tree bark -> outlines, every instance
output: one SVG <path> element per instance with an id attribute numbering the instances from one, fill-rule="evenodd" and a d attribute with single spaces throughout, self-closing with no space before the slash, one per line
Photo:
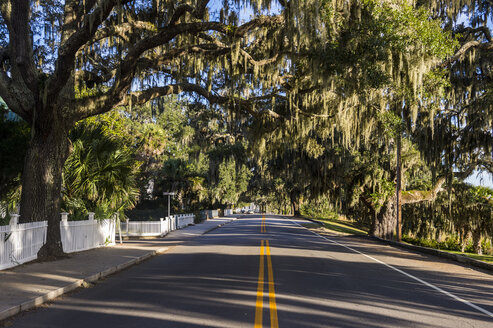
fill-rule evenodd
<path id="1" fill-rule="evenodd" d="M 376 214 L 374 219 L 370 228 L 370 235 L 385 239 L 393 239 L 395 238 L 397 223 L 396 219 L 397 211 L 396 200 L 395 195 L 387 201 L 383 206 L 380 211 Z"/>
<path id="2" fill-rule="evenodd" d="M 22 181 L 22 192 L 20 206 L 20 223 L 48 220 L 48 226 L 46 242 L 37 254 L 40 260 L 64 256 L 60 235 L 60 220 L 62 175 L 63 167 L 68 154 L 68 129 L 61 124 L 57 124 L 56 120 L 44 120 L 46 124 L 35 124 L 32 128 L 32 136 L 25 160 Z"/>
<path id="3" fill-rule="evenodd" d="M 474 252 L 479 255 L 482 255 L 481 235 L 481 231 L 482 231 L 481 227 L 477 227 L 472 233 L 473 245 Z"/>
<path id="4" fill-rule="evenodd" d="M 299 194 L 295 192 L 291 192 L 290 197 L 291 198 L 291 202 L 292 212 L 294 216 L 298 216 L 301 215 L 300 210 L 300 205 Z"/>

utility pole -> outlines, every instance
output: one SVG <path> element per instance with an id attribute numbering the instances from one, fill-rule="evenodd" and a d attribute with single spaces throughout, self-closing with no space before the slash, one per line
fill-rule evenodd
<path id="1" fill-rule="evenodd" d="M 396 239 L 400 242 L 402 238 L 401 236 L 402 208 L 401 190 L 402 188 L 402 158 L 401 154 L 402 150 L 402 130 L 403 118 L 402 103 L 400 107 L 396 112 L 400 119 L 400 123 L 397 129 L 396 143 L 397 149 L 396 167 L 397 165 L 396 172 L 396 212 L 397 216 L 396 235 Z"/>
<path id="2" fill-rule="evenodd" d="M 397 220 L 396 233 L 397 241 L 401 242 L 401 221 L 402 217 L 401 212 L 402 214 L 401 189 L 401 180 L 402 176 L 401 171 L 401 150 L 402 146 L 401 133 L 400 128 L 397 137 L 397 166 L 396 173 L 397 177 L 396 182 L 396 194 Z"/>

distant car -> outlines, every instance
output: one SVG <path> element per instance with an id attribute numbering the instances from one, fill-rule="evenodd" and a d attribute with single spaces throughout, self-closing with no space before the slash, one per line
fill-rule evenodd
<path id="1" fill-rule="evenodd" d="M 238 208 L 234 210 L 234 213 L 237 214 L 241 213 L 241 209 Z"/>
<path id="2" fill-rule="evenodd" d="M 247 213 L 250 214 L 254 214 L 254 212 L 251 208 L 250 211 L 249 209 Z"/>
<path id="3" fill-rule="evenodd" d="M 246 213 L 246 209 L 242 209 L 241 212 L 242 213 Z"/>

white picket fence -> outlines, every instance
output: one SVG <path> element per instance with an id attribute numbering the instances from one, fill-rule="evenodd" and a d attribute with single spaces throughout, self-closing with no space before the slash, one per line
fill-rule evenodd
<path id="1" fill-rule="evenodd" d="M 181 229 L 189 225 L 194 223 L 194 214 L 183 214 L 177 215 L 160 219 L 160 221 L 121 221 L 121 231 L 123 236 L 163 236 L 170 232 L 174 230 Z"/>
<path id="2" fill-rule="evenodd" d="M 16 266 L 23 263 L 33 260 L 37 258 L 37 253 L 46 241 L 47 221 L 36 222 L 21 224 L 17 224 L 18 216 L 12 215 L 11 225 L 5 226 L 0 226 L 0 270 Z M 81 251 L 115 244 L 115 219 L 103 220 L 94 220 L 94 216 L 90 214 L 90 219 L 86 221 L 67 221 L 67 214 L 63 212 L 60 228 L 62 244 L 64 252 L 68 253 Z"/>
<path id="3" fill-rule="evenodd" d="M 36 259 L 38 251 L 46 243 L 47 221 L 18 224 L 18 215 L 12 215 L 11 224 L 6 226 L 0 226 L 0 270 L 13 267 Z M 89 213 L 89 220 L 79 221 L 67 221 L 68 213 L 62 213 L 62 219 L 60 223 L 61 240 L 64 252 L 69 253 L 87 250 L 100 247 L 115 245 L 116 220 L 112 219 L 102 220 L 94 220 L 94 213 Z M 131 236 L 163 236 L 171 231 L 182 228 L 194 223 L 194 214 L 183 214 L 165 218 L 155 222 L 121 222 L 122 235 Z"/>
<path id="4" fill-rule="evenodd" d="M 224 213 L 225 216 L 231 215 L 235 214 L 233 212 L 233 209 L 226 209 L 225 208 Z"/>
<path id="5" fill-rule="evenodd" d="M 61 232 L 61 238 L 64 252 L 68 253 L 86 250 L 99 247 L 115 245 L 115 228 L 116 224 L 114 219 L 108 220 L 98 220 L 61 222 L 60 226 Z"/>
<path id="6" fill-rule="evenodd" d="M 0 270 L 8 268 L 33 260 L 37 258 L 37 253 L 44 244 L 46 239 L 47 224 L 46 220 L 41 222 L 37 222 L 4 226 L 0 226 Z"/>

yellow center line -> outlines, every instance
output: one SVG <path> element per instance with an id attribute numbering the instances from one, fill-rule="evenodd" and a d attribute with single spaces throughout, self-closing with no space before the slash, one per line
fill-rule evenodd
<path id="1" fill-rule="evenodd" d="M 275 288 L 271 257 L 270 254 L 270 249 L 268 240 L 266 240 L 266 253 L 268 272 L 269 300 L 270 314 L 271 328 L 279 328 L 278 324 L 277 309 L 275 297 Z"/>
<path id="2" fill-rule="evenodd" d="M 258 280 L 257 297 L 256 302 L 255 321 L 254 328 L 261 328 L 262 326 L 263 299 L 264 279 L 264 240 L 261 241 L 260 258 L 259 271 Z"/>
<path id="3" fill-rule="evenodd" d="M 260 257 L 258 281 L 256 305 L 255 317 L 255 321 L 254 328 L 262 328 L 263 324 L 263 317 L 264 277 L 265 273 L 264 264 L 264 253 L 266 256 L 267 264 L 268 286 L 269 305 L 270 315 L 270 324 L 271 328 L 277 328 L 279 327 L 278 323 L 277 308 L 275 297 L 275 287 L 273 271 L 271 258 L 270 253 L 269 241 L 265 239 L 265 248 L 264 245 L 264 240 L 261 240 Z"/>
<path id="4" fill-rule="evenodd" d="M 266 229 L 265 216 L 262 216 L 261 227 L 261 232 L 265 233 L 267 232 Z"/>

